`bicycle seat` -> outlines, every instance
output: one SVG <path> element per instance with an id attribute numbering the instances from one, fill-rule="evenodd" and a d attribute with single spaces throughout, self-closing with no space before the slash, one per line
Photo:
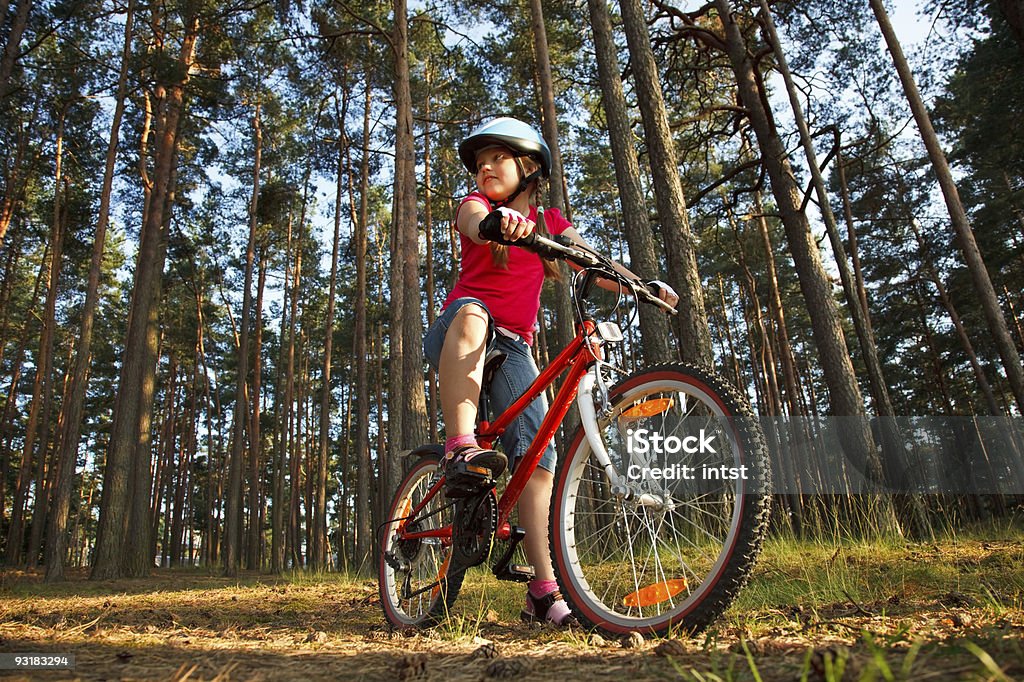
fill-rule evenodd
<path id="1" fill-rule="evenodd" d="M 487 392 L 494 375 L 507 358 L 507 353 L 498 349 L 493 349 L 486 354 L 484 365 L 481 389 L 485 394 Z"/>

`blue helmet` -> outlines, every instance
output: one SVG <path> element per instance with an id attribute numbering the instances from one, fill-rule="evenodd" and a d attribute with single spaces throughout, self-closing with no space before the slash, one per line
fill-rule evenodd
<path id="1" fill-rule="evenodd" d="M 552 161 L 551 151 L 544 139 L 533 127 L 519 120 L 508 117 L 499 117 L 480 126 L 461 142 L 458 148 L 459 156 L 470 173 L 477 173 L 476 156 L 479 151 L 492 145 L 501 145 L 509 148 L 518 154 L 531 157 L 540 164 L 542 177 L 550 176 Z"/>

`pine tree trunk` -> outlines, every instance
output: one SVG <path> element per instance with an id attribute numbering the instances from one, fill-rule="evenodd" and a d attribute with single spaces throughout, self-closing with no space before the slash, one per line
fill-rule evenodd
<path id="1" fill-rule="evenodd" d="M 639 0 L 622 0 L 620 4 L 648 150 L 659 217 L 669 265 L 667 277 L 679 295 L 677 323 L 684 360 L 701 366 L 712 367 L 712 354 L 701 280 L 697 268 L 693 236 L 691 232 L 660 81 L 644 13 Z"/>
<path id="2" fill-rule="evenodd" d="M 323 383 L 321 397 L 319 438 L 315 470 L 316 474 L 314 495 L 315 503 L 313 511 L 311 565 L 314 570 L 325 571 L 329 568 L 326 546 L 327 536 L 326 503 L 326 486 L 329 450 L 331 406 L 331 384 L 333 339 L 340 241 L 340 236 L 346 150 L 344 126 L 347 115 L 347 92 L 341 91 L 342 103 L 337 113 L 339 124 L 339 141 L 337 166 L 334 227 L 332 243 L 332 256 L 328 295 L 328 306 L 324 329 Z"/>
<path id="3" fill-rule="evenodd" d="M 530 0 L 531 24 L 534 41 L 535 76 L 541 102 L 543 134 L 550 148 L 552 159 L 549 183 L 549 205 L 560 210 L 568 221 L 572 221 L 560 151 L 554 87 L 550 64 L 548 44 L 541 0 Z M 565 263 L 557 263 L 561 276 L 553 282 L 554 332 L 547 342 L 557 344 L 560 348 L 568 346 L 575 336 L 575 318 L 571 308 L 569 285 L 569 270 Z M 557 451 L 565 452 L 569 445 L 568 441 L 574 432 L 579 421 L 578 411 L 575 404 L 570 407 L 556 436 Z"/>
<path id="4" fill-rule="evenodd" d="M 367 346 L 367 233 L 369 215 L 369 149 L 371 102 L 370 85 L 371 69 L 367 67 L 364 105 L 362 158 L 360 163 L 359 216 L 355 224 L 356 276 L 354 343 L 355 347 L 357 406 L 355 445 L 356 487 L 354 566 L 360 571 L 366 566 L 372 553 L 373 541 L 371 527 L 372 512 L 371 507 L 372 464 L 370 456 L 369 425 L 369 392 Z"/>
<path id="5" fill-rule="evenodd" d="M 837 420 L 838 432 L 848 458 L 872 481 L 882 481 L 881 464 L 864 417 L 865 409 L 847 349 L 838 311 L 817 245 L 811 234 L 808 219 L 800 209 L 801 192 L 789 163 L 787 152 L 776 130 L 752 57 L 728 0 L 714 0 L 725 31 L 724 47 L 736 77 L 740 97 L 762 151 L 762 158 L 782 220 L 812 324 L 813 335 L 829 392 L 830 406 L 832 415 L 858 418 Z M 893 520 L 881 510 L 877 527 L 889 526 Z"/>
<path id="6" fill-rule="evenodd" d="M 32 4 L 32 0 L 19 0 L 16 11 L 2 56 L 0 56 L 0 104 L 5 99 L 11 90 L 10 81 L 13 74 L 15 64 L 21 48 L 21 39 L 27 25 Z M 0 21 L 6 19 L 7 13 L 7 7 L 0 16 Z M 4 237 L 4 232 L 0 232 L 0 244 Z"/>
<path id="7" fill-rule="evenodd" d="M 275 389 L 274 420 L 274 455 L 271 521 L 271 546 L 270 569 L 273 574 L 280 574 L 284 569 L 287 545 L 287 533 L 285 523 L 285 472 L 287 465 L 286 450 L 288 442 L 288 408 L 284 396 L 287 384 L 286 373 L 283 369 L 286 364 L 286 343 L 291 294 L 289 288 L 291 279 L 292 225 L 291 216 L 289 213 L 284 258 L 283 297 L 280 320 L 278 370 Z"/>
<path id="8" fill-rule="evenodd" d="M 56 309 L 64 237 L 67 232 L 67 215 L 64 209 L 64 198 L 68 184 L 62 176 L 63 133 L 66 115 L 71 103 L 69 102 L 62 111 L 58 128 L 55 197 L 53 218 L 54 226 L 49 286 L 43 316 L 43 324 L 49 328 L 48 342 L 41 351 L 44 370 L 42 378 L 42 405 L 38 437 L 39 455 L 36 461 L 34 505 L 25 562 L 26 566 L 31 569 L 37 566 L 47 517 L 52 485 L 49 471 L 52 467 L 53 447 L 51 440 L 51 416 L 54 400 L 54 336 L 57 328 Z"/>
<path id="9" fill-rule="evenodd" d="M 401 450 L 426 441 L 426 407 L 422 348 L 421 289 L 419 278 L 419 266 L 414 134 L 409 76 L 407 8 L 405 0 L 395 0 L 392 42 L 395 60 L 395 75 L 394 90 L 396 117 L 394 208 L 392 233 L 391 308 L 389 407 L 389 455 L 388 476 L 384 479 L 386 496 L 398 486 L 402 472 L 398 456 Z"/>
<path id="10" fill-rule="evenodd" d="M 250 427 L 249 477 L 250 485 L 248 493 L 248 532 L 246 546 L 246 567 L 252 570 L 259 570 L 261 566 L 261 558 L 264 539 L 261 517 L 262 463 L 263 446 L 261 428 L 262 358 L 263 307 L 267 270 L 267 245 L 263 244 L 259 249 L 256 303 L 253 311 L 254 319 L 254 332 Z"/>
<path id="11" fill-rule="evenodd" d="M 176 473 L 172 468 L 173 488 L 173 515 L 170 521 L 170 532 L 169 553 L 174 566 L 183 563 L 187 567 L 191 567 L 191 561 L 184 558 L 185 532 L 186 524 L 191 525 L 191 519 L 187 514 L 188 499 L 191 487 L 190 474 L 192 469 L 191 464 L 195 452 L 196 434 L 197 397 L 196 384 L 199 376 L 194 376 L 190 387 L 186 383 L 184 389 L 189 402 L 184 421 L 187 430 L 181 434 Z M 186 377 L 186 368 L 183 368 L 183 384 Z"/>
<path id="12" fill-rule="evenodd" d="M 1007 22 L 1016 41 L 1022 57 L 1024 57 L 1024 0 L 995 0 L 1000 11 Z"/>
<path id="13" fill-rule="evenodd" d="M 287 542 L 287 554 L 291 559 L 293 568 L 298 569 L 302 564 L 299 543 L 300 517 L 300 442 L 301 427 L 296 410 L 296 359 L 298 304 L 302 274 L 303 244 L 305 240 L 305 228 L 304 219 L 300 216 L 299 223 L 298 236 L 294 244 L 294 255 L 295 261 L 292 272 L 291 311 L 289 317 L 288 350 L 286 373 L 285 404 L 288 433 L 286 450 L 288 458 L 289 478 L 289 514 Z"/>
<path id="14" fill-rule="evenodd" d="M 1002 361 L 1003 367 L 1019 410 L 1024 412 L 1024 365 L 1011 337 L 990 277 L 979 249 L 944 152 L 932 125 L 928 112 L 881 0 L 868 0 L 890 52 L 904 88 L 905 93 L 943 194 L 955 234 L 991 334 Z"/>
<path id="15" fill-rule="evenodd" d="M 123 561 L 124 574 L 128 577 L 146 577 L 153 567 L 156 542 L 153 532 L 154 524 L 151 512 L 152 477 L 154 452 L 159 456 L 160 442 L 153 443 L 153 409 L 156 392 L 156 372 L 161 351 L 161 331 L 159 323 L 159 313 L 162 296 L 162 276 L 152 281 L 149 309 L 145 324 L 142 366 L 146 369 L 142 373 L 141 389 L 137 395 L 138 407 L 137 441 L 132 459 L 133 469 L 131 480 L 127 548 Z M 171 154 L 170 170 L 167 182 L 167 191 L 162 204 L 163 219 L 161 223 L 156 260 L 162 273 L 167 251 L 172 209 L 175 199 L 177 172 L 176 147 Z"/>
<path id="16" fill-rule="evenodd" d="M 141 234 L 129 320 L 128 334 L 122 361 L 122 368 L 104 477 L 103 496 L 92 577 L 96 579 L 116 578 L 122 576 L 129 522 L 130 482 L 133 458 L 138 456 L 137 447 L 149 437 L 140 433 L 140 424 L 149 421 L 142 408 L 146 402 L 145 387 L 152 384 L 156 364 L 149 364 L 150 327 L 155 295 L 159 292 L 165 251 L 164 217 L 169 218 L 171 187 L 178 137 L 178 130 L 190 68 L 194 60 L 199 24 L 197 16 L 186 20 L 186 30 L 176 72 L 180 79 L 161 87 L 164 96 L 160 101 L 163 109 L 155 158 L 152 188 Z M 150 547 L 148 521 L 139 528 L 139 534 L 129 536 L 136 546 Z M 150 561 L 140 566 L 137 561 L 128 569 L 142 574 L 148 569 Z M 136 463 L 140 471 L 148 466 L 148 462 Z M 148 500 L 144 502 L 148 514 Z"/>
<path id="17" fill-rule="evenodd" d="M 25 512 L 36 443 L 39 442 L 38 466 L 42 470 L 47 450 L 49 390 L 52 368 L 56 302 L 62 253 L 63 236 L 61 208 L 63 141 L 64 123 L 69 103 L 61 111 L 56 137 L 54 200 L 54 211 L 48 243 L 48 259 L 44 256 L 47 292 L 44 307 L 33 389 L 20 469 L 15 490 L 14 502 L 5 551 L 5 563 L 9 566 L 20 565 L 25 526 Z M 42 476 L 37 472 L 35 497 L 36 505 L 33 523 L 44 523 L 40 515 L 45 513 L 45 496 L 42 492 Z M 26 562 L 32 566 L 36 562 L 29 555 Z"/>
<path id="18" fill-rule="evenodd" d="M 118 148 L 120 124 L 123 117 L 134 16 L 134 0 L 128 0 L 125 21 L 125 37 L 114 110 L 107 150 L 97 223 L 94 240 L 86 293 L 68 401 L 64 406 L 56 462 L 56 484 L 53 507 L 49 518 L 45 552 L 46 582 L 63 580 L 63 562 L 67 548 L 66 530 L 84 410 L 84 404 L 90 365 L 92 337 L 98 300 L 99 279 L 101 274 L 106 231 L 109 220 L 112 185 Z"/>
<path id="19" fill-rule="evenodd" d="M 424 196 L 425 280 L 426 311 L 427 317 L 426 329 L 430 328 L 435 320 L 434 228 L 433 221 L 433 190 L 431 174 L 432 154 L 431 144 L 432 136 L 430 125 L 433 76 L 433 67 L 428 59 L 425 69 L 425 75 L 427 94 L 425 98 L 423 116 L 426 121 L 423 134 L 424 144 Z M 427 399 L 428 437 L 431 442 L 437 442 L 439 438 L 438 425 L 439 408 L 438 403 L 438 378 L 436 372 L 428 370 Z"/>
<path id="20" fill-rule="evenodd" d="M 248 414 L 247 397 L 250 323 L 252 312 L 252 288 L 258 218 L 258 207 L 262 150 L 261 103 L 256 102 L 253 121 L 254 155 L 252 189 L 249 211 L 250 222 L 244 276 L 242 313 L 240 327 L 232 440 L 232 447 L 229 458 L 229 470 L 224 547 L 224 575 L 228 577 L 236 576 L 239 570 L 241 554 L 238 541 L 242 533 L 242 511 L 243 503 L 242 474 L 245 451 Z"/>
<path id="21" fill-rule="evenodd" d="M 18 127 L 13 163 L 8 167 L 3 167 L 4 177 L 3 186 L 5 190 L 4 194 L 0 199 L 0 245 L 4 244 L 5 235 L 13 219 L 17 207 L 24 199 L 25 191 L 31 176 L 31 166 L 35 158 L 27 162 L 26 157 L 32 140 L 34 129 L 34 120 L 37 112 L 33 111 L 32 123 Z M 39 156 L 37 151 L 34 156 Z"/>
<path id="22" fill-rule="evenodd" d="M 624 225 L 624 231 L 630 254 L 630 269 L 646 280 L 660 279 L 660 271 L 640 180 L 641 173 L 633 141 L 633 136 L 622 86 L 612 28 L 605 0 L 588 0 L 598 67 L 603 106 L 605 111 Z M 643 349 L 646 365 L 678 359 L 671 346 L 668 319 L 659 309 L 644 305 L 639 307 Z"/>

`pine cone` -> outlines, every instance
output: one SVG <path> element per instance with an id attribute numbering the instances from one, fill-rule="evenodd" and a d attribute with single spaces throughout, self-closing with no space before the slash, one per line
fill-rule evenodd
<path id="1" fill-rule="evenodd" d="M 515 677 L 524 674 L 527 670 L 527 666 L 522 660 L 513 658 L 514 659 L 499 659 L 494 661 L 488 665 L 485 671 L 485 676 L 493 678 L 506 678 Z"/>
<path id="2" fill-rule="evenodd" d="M 396 662 L 396 676 L 398 680 L 407 681 L 424 680 L 428 677 L 426 662 L 426 658 L 422 656 L 414 656 L 408 655 L 403 657 Z"/>
<path id="3" fill-rule="evenodd" d="M 482 645 L 472 653 L 471 657 L 475 659 L 479 658 L 486 659 L 493 659 L 498 658 L 500 654 L 495 644 L 491 642 L 487 642 Z"/>
<path id="4" fill-rule="evenodd" d="M 644 642 L 644 638 L 641 633 L 634 631 L 629 634 L 629 636 L 621 641 L 623 648 L 639 648 L 643 646 Z"/>
<path id="5" fill-rule="evenodd" d="M 687 653 L 684 644 L 679 640 L 671 639 L 662 642 L 655 647 L 654 652 L 655 655 L 665 657 L 679 657 L 683 656 Z"/>

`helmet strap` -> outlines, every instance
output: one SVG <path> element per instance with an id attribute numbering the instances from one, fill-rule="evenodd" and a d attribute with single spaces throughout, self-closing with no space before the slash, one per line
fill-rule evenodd
<path id="1" fill-rule="evenodd" d="M 506 206 L 510 203 L 532 183 L 542 177 L 542 171 L 540 168 L 527 176 L 517 155 L 516 159 L 520 177 L 519 185 L 516 190 L 512 192 L 509 196 L 502 200 L 493 202 L 496 207 L 499 208 Z"/>

